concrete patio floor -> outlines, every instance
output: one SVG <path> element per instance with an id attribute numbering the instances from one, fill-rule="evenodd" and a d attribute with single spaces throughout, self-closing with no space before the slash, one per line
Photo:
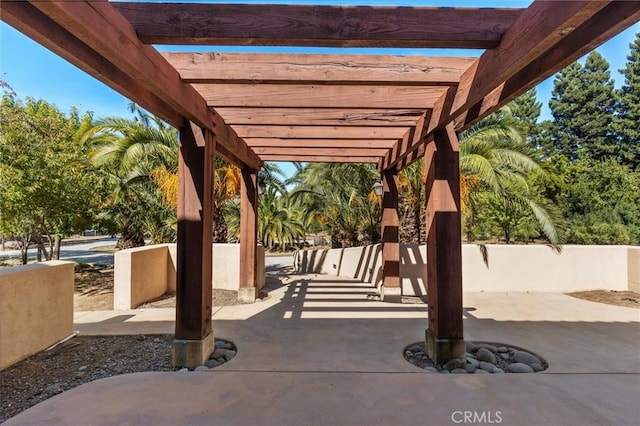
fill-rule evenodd
<path id="1" fill-rule="evenodd" d="M 475 423 L 515 425 L 584 425 L 589 424 L 634 425 L 640 422 L 640 310 L 596 304 L 559 294 L 509 294 L 481 293 L 465 294 L 465 337 L 469 340 L 498 342 L 522 347 L 542 355 L 551 366 L 544 373 L 516 375 L 445 375 L 425 372 L 404 361 L 402 354 L 405 345 L 422 340 L 427 323 L 425 305 L 383 303 L 365 300 L 371 289 L 368 285 L 328 275 L 288 276 L 281 287 L 271 290 L 269 300 L 251 305 L 217 308 L 213 314 L 215 336 L 235 341 L 239 353 L 230 363 L 206 372 L 141 373 L 119 376 L 88 383 L 43 402 L 7 421 L 6 425 L 29 424 L 338 425 L 437 425 Z M 152 309 L 131 311 L 82 312 L 75 315 L 76 329 L 83 334 L 148 334 L 173 332 L 174 309 Z"/>

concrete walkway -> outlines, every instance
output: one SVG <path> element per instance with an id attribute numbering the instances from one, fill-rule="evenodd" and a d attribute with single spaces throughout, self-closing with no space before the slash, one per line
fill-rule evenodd
<path id="1" fill-rule="evenodd" d="M 423 339 L 426 326 L 426 305 L 392 304 L 365 300 L 371 288 L 366 285 L 331 276 L 292 276 L 271 292 L 269 300 L 251 305 L 218 308 L 213 314 L 215 335 L 235 341 L 239 349 L 237 357 L 215 370 L 186 373 L 140 373 L 104 379 L 67 391 L 18 415 L 5 424 L 129 424 L 300 425 L 429 425 L 483 423 L 512 425 L 637 424 L 640 419 L 640 311 L 592 303 L 557 294 L 465 294 L 465 334 L 468 339 L 506 343 L 529 349 L 545 357 L 551 367 L 543 373 L 519 375 L 445 375 L 424 372 L 406 362 L 401 355 L 405 346 Z M 84 334 L 173 333 L 174 309 L 152 309 L 135 311 L 76 313 L 76 328 Z"/>

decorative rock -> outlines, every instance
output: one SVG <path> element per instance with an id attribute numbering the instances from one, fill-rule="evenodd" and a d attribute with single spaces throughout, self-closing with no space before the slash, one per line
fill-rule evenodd
<path id="1" fill-rule="evenodd" d="M 533 363 L 530 366 L 535 372 L 539 372 L 544 370 L 544 368 L 541 364 Z"/>
<path id="2" fill-rule="evenodd" d="M 467 371 L 465 369 L 457 368 L 450 371 L 452 372 L 450 373 L 455 374 L 467 374 Z"/>
<path id="3" fill-rule="evenodd" d="M 497 367 L 491 372 L 494 374 L 503 374 L 506 372 L 502 369 Z"/>
<path id="4" fill-rule="evenodd" d="M 466 359 L 464 358 L 453 358 L 444 364 L 442 367 L 444 370 L 448 370 L 450 371 L 454 369 L 462 369 L 466 363 Z"/>
<path id="5" fill-rule="evenodd" d="M 506 361 L 510 359 L 510 354 L 508 353 L 499 353 L 500 358 Z"/>
<path id="6" fill-rule="evenodd" d="M 224 358 L 217 358 L 214 360 L 221 364 L 225 363 L 226 361 L 226 359 Z"/>
<path id="7" fill-rule="evenodd" d="M 499 347 L 498 348 L 498 352 L 501 353 L 505 353 L 509 352 L 509 349 L 507 347 L 503 346 Z"/>
<path id="8" fill-rule="evenodd" d="M 476 345 L 472 342 L 471 341 L 467 341 L 465 342 L 466 346 L 466 351 L 469 352 L 475 352 L 477 349 Z"/>
<path id="9" fill-rule="evenodd" d="M 440 371 L 442 374 L 450 374 L 450 372 L 451 371 L 447 370 L 444 369 Z"/>
<path id="10" fill-rule="evenodd" d="M 209 368 L 214 368 L 222 364 L 220 364 L 220 363 L 215 360 L 210 360 L 204 365 Z"/>
<path id="11" fill-rule="evenodd" d="M 511 372 L 512 373 L 533 373 L 534 371 L 531 367 L 526 364 L 520 363 L 514 363 L 507 366 L 507 371 Z"/>
<path id="12" fill-rule="evenodd" d="M 407 357 L 413 357 L 413 352 L 409 351 L 410 350 L 406 350 L 404 354 L 406 358 Z"/>
<path id="13" fill-rule="evenodd" d="M 226 349 L 225 346 L 228 343 L 219 340 L 215 342 L 214 347 L 216 349 Z"/>
<path id="14" fill-rule="evenodd" d="M 515 351 L 514 354 L 514 360 L 518 363 L 522 363 L 531 366 L 531 364 L 537 364 L 541 365 L 542 364 L 540 360 L 535 356 L 527 352 L 521 351 Z"/>
<path id="15" fill-rule="evenodd" d="M 467 363 L 471 365 L 476 368 L 478 368 L 480 364 L 480 360 L 479 362 L 477 359 L 469 357 L 466 358 Z"/>
<path id="16" fill-rule="evenodd" d="M 421 345 L 415 344 L 411 346 L 406 350 L 416 353 L 419 352 L 424 352 L 424 348 Z"/>
<path id="17" fill-rule="evenodd" d="M 480 343 L 482 344 L 477 344 L 476 346 L 479 352 L 480 349 L 486 349 L 493 353 L 497 353 L 498 351 L 496 347 L 492 345 L 484 343 Z"/>
<path id="18" fill-rule="evenodd" d="M 477 352 L 477 358 L 479 361 L 483 361 L 488 362 L 494 364 L 496 363 L 496 358 L 493 352 L 486 348 L 480 348 Z"/>
<path id="19" fill-rule="evenodd" d="M 236 356 L 236 352 L 231 350 L 227 350 L 227 351 L 224 356 L 226 360 L 226 361 L 230 361 L 232 359 Z"/>
<path id="20" fill-rule="evenodd" d="M 181 369 L 177 371 L 180 373 L 189 372 L 189 369 L 185 367 L 186 368 L 181 368 Z"/>
<path id="21" fill-rule="evenodd" d="M 227 349 L 215 349 L 213 353 L 211 354 L 210 359 L 214 359 L 223 358 L 225 355 L 227 351 Z"/>
<path id="22" fill-rule="evenodd" d="M 476 356 L 472 353 L 470 352 L 466 352 L 466 357 L 470 358 L 474 358 L 475 360 Z"/>
<path id="23" fill-rule="evenodd" d="M 469 363 L 466 363 L 464 367 L 465 371 L 470 374 L 474 373 L 476 371 L 476 367 L 473 365 Z"/>
<path id="24" fill-rule="evenodd" d="M 193 370 L 196 371 L 208 371 L 209 369 L 208 367 L 201 365 L 203 366 L 198 366 Z"/>
<path id="25" fill-rule="evenodd" d="M 476 374 L 490 374 L 489 372 L 482 369 L 478 369 L 473 373 Z"/>
<path id="26" fill-rule="evenodd" d="M 224 345 L 224 349 L 233 350 L 234 348 L 233 344 L 229 343 L 227 343 Z"/>
<path id="27" fill-rule="evenodd" d="M 437 373 L 438 371 L 435 367 L 429 366 L 425 367 L 424 366 L 424 370 L 430 372 Z"/>
<path id="28" fill-rule="evenodd" d="M 495 368 L 498 368 L 492 363 L 482 361 L 481 360 L 479 368 L 486 371 L 490 373 L 492 373 Z"/>

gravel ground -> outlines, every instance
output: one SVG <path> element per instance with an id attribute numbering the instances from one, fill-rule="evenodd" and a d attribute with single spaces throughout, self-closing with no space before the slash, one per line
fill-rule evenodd
<path id="1" fill-rule="evenodd" d="M 104 336 L 96 337 L 90 336 L 76 337 L 47 352 L 40 352 L 0 372 L 0 423 L 14 416 L 32 406 L 64 391 L 94 380 L 129 373 L 151 371 L 173 371 L 171 364 L 171 351 L 173 336 Z"/>

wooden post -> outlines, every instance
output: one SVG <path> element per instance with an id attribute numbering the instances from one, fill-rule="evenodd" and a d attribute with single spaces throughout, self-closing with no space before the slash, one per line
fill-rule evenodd
<path id="1" fill-rule="evenodd" d="M 212 192 L 215 146 L 215 136 L 208 130 L 204 136 L 202 129 L 190 122 L 180 130 L 178 215 L 177 256 L 176 319 L 175 339 L 173 349 L 173 365 L 180 367 L 193 367 L 204 364 L 213 350 L 214 339 L 211 322 L 212 302 Z"/>
<path id="2" fill-rule="evenodd" d="M 382 172 L 383 193 L 382 198 L 382 261 L 383 281 L 381 294 L 384 301 L 401 302 L 400 265 L 399 228 L 398 203 L 398 181 L 397 168 L 393 168 Z"/>
<path id="3" fill-rule="evenodd" d="M 254 302 L 257 296 L 256 269 L 257 265 L 256 258 L 257 232 L 257 212 L 258 204 L 257 171 L 247 167 L 242 167 L 240 223 L 240 269 L 239 273 L 240 281 L 240 286 L 238 294 L 238 300 L 245 302 Z"/>
<path id="4" fill-rule="evenodd" d="M 451 123 L 444 129 L 434 133 L 434 141 L 427 144 L 425 155 L 425 165 L 427 204 L 427 278 L 429 318 L 429 325 L 426 331 L 426 341 L 427 355 L 437 363 L 441 364 L 453 358 L 464 357 L 466 351 L 463 336 L 461 236 L 459 154 L 458 140 Z"/>

